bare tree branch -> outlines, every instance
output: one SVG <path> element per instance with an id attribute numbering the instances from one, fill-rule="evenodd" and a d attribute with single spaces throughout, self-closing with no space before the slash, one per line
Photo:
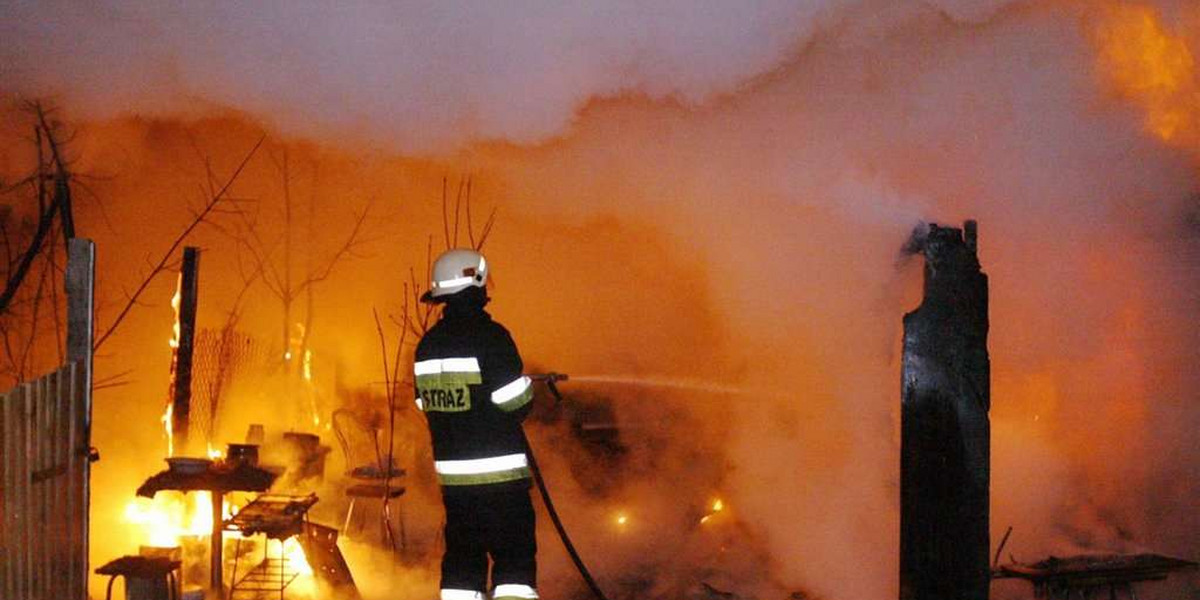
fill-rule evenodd
<path id="1" fill-rule="evenodd" d="M 14 273 L 9 277 L 4 290 L 0 295 L 0 313 L 5 312 L 29 270 L 33 260 L 40 250 L 58 209 L 60 197 L 56 192 L 54 199 L 46 209 L 41 212 L 37 229 L 29 246 L 19 262 Z"/>
<path id="2" fill-rule="evenodd" d="M 145 291 L 153 279 L 163 271 L 173 255 L 191 233 L 223 199 L 227 192 L 262 145 L 266 138 L 265 134 L 259 138 L 221 188 L 211 195 L 204 208 L 176 238 L 149 274 L 147 275 L 108 329 L 99 337 L 93 346 L 93 350 L 99 349 L 118 327 L 136 303 L 141 294 Z"/>
<path id="3" fill-rule="evenodd" d="M 479 247 L 475 245 L 474 230 L 472 222 L 471 199 L 472 179 L 468 178 L 467 183 L 466 208 L 467 230 L 470 246 L 478 251 Z"/>
<path id="4" fill-rule="evenodd" d="M 342 245 L 338 249 L 326 262 L 323 266 L 312 273 L 295 287 L 295 293 L 297 294 L 316 283 L 323 281 L 329 278 L 337 264 L 344 258 L 353 254 L 353 250 L 361 243 L 361 233 L 370 211 L 374 203 L 372 199 L 357 217 L 352 229 Z"/>
<path id="5" fill-rule="evenodd" d="M 482 230 L 476 251 L 482 249 L 495 223 L 496 217 L 496 208 L 493 208 Z"/>
<path id="6" fill-rule="evenodd" d="M 447 251 L 451 248 L 451 243 L 449 231 L 449 223 L 447 214 L 448 192 L 447 188 L 448 180 L 444 175 L 442 185 L 442 209 L 444 236 Z"/>
<path id="7" fill-rule="evenodd" d="M 60 221 L 64 234 L 64 244 L 68 244 L 70 240 L 75 237 L 75 232 L 70 185 L 70 174 L 60 152 L 59 144 L 53 132 L 58 127 L 47 120 L 47 111 L 39 102 L 33 102 L 32 107 L 45 134 L 55 168 L 54 180 L 55 184 L 55 195 L 60 211 Z M 73 139 L 73 135 L 67 139 L 67 144 Z"/>
<path id="8" fill-rule="evenodd" d="M 465 187 L 465 179 L 460 177 L 455 203 L 454 228 L 454 247 L 458 247 L 459 226 L 462 200 Z"/>

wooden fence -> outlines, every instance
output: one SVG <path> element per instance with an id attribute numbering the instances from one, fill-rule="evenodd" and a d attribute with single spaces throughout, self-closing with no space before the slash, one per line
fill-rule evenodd
<path id="1" fill-rule="evenodd" d="M 85 368 L 77 363 L 70 364 L 35 381 L 21 384 L 0 397 L 0 580 L 0 596 L 6 600 L 82 600 L 86 599 L 87 571 L 88 485 L 90 453 L 90 415 Z"/>

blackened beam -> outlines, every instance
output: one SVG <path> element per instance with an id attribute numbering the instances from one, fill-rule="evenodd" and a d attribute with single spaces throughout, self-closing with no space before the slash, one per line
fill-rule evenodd
<path id="1" fill-rule="evenodd" d="M 176 447 L 180 454 L 186 455 L 189 450 L 189 439 L 192 369 L 195 340 L 195 326 L 198 295 L 199 249 L 194 247 L 185 247 L 181 270 L 179 315 L 180 329 L 175 365 L 173 397 L 172 428 Z"/>
<path id="2" fill-rule="evenodd" d="M 918 230 L 906 248 L 924 254 L 924 297 L 919 308 L 905 315 L 902 369 L 900 600 L 986 600 L 989 591 L 990 401 L 990 366 L 987 348 L 988 320 L 988 278 L 980 269 L 977 253 L 977 229 L 974 221 L 967 221 L 963 229 L 933 225 Z"/>

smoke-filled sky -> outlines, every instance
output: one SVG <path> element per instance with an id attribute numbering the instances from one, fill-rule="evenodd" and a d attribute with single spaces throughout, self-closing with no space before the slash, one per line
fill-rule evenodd
<path id="1" fill-rule="evenodd" d="M 472 176 L 477 223 L 494 206 L 500 219 L 487 248 L 495 270 L 494 314 L 511 328 L 529 364 L 580 374 L 707 382 L 747 390 L 741 394 L 702 394 L 682 403 L 688 418 L 665 419 L 651 392 L 625 392 L 617 403 L 617 420 L 678 441 L 710 437 L 721 453 L 719 485 L 768 562 L 771 585 L 840 600 L 895 597 L 899 317 L 919 303 L 919 259 L 901 261 L 897 251 L 918 221 L 980 220 L 981 262 L 991 281 L 993 392 L 993 540 L 1014 525 L 1008 553 L 1029 561 L 1054 553 L 1148 550 L 1199 557 L 1196 377 L 1200 123 L 1200 10 L 1191 2 L 862 2 L 365 3 L 338 7 L 316 4 L 4 3 L 0 9 L 0 91 L 53 98 L 80 132 L 74 146 L 81 168 L 112 176 L 94 183 L 101 202 L 81 207 L 83 228 L 101 244 L 101 323 L 139 278 L 144 257 L 166 246 L 174 232 L 148 226 L 183 221 L 206 154 L 226 174 L 265 130 L 269 146 L 238 183 L 238 195 L 262 199 L 264 220 L 277 215 L 280 158 L 286 150 L 296 168 L 296 195 L 310 199 L 325 235 L 308 237 L 318 255 L 329 253 L 363 207 L 372 206 L 367 245 L 317 293 L 314 346 L 337 356 L 357 382 L 372 381 L 377 362 L 371 306 L 397 310 L 409 266 L 424 264 L 426 234 L 441 231 L 441 177 Z M 121 357 L 162 340 L 171 313 L 140 310 L 97 366 L 117 373 L 134 362 L 137 392 L 98 400 L 99 444 L 116 429 L 103 410 L 155 419 L 169 359 Z M 200 314 L 218 323 L 236 291 L 238 252 L 212 229 L 198 236 L 214 298 Z M 604 551 L 605 528 L 593 525 L 577 534 L 599 559 L 598 575 L 630 570 L 646 555 Z M 276 300 L 254 287 L 246 304 L 246 323 L 269 334 L 278 330 Z M 670 494 L 649 477 L 628 484 L 659 512 Z M 552 583 L 567 579 L 551 539 L 542 539 Z M 671 458 L 662 477 L 691 481 L 694 465 Z M 0 154 L 6 173 L 21 165 L 15 142 Z"/>
<path id="2" fill-rule="evenodd" d="M 6 3 L 2 76 L 8 86 L 59 92 L 88 117 L 132 111 L 164 115 L 201 113 L 214 107 L 234 107 L 298 136 L 357 135 L 396 150 L 444 149 L 479 140 L 535 142 L 562 134 L 589 100 L 630 94 L 679 100 L 695 107 L 732 93 L 788 64 L 822 29 L 846 26 L 869 29 L 883 26 L 900 11 L 868 2 L 670 2 L 538 3 L 415 2 L 339 4 L 282 2 L 251 4 L 205 3 L 174 6 L 157 3 Z M 927 3 L 921 10 L 966 24 L 987 19 L 1007 2 L 967 1 Z"/>

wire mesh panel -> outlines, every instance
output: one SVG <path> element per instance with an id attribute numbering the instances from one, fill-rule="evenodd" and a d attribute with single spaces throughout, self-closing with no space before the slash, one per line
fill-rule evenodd
<path id="1" fill-rule="evenodd" d="M 200 330 L 196 336 L 193 358 L 193 388 L 191 426 L 205 442 L 216 443 L 222 400 L 239 374 L 261 369 L 267 362 L 267 356 L 261 345 L 255 342 L 253 338 L 232 328 Z"/>

